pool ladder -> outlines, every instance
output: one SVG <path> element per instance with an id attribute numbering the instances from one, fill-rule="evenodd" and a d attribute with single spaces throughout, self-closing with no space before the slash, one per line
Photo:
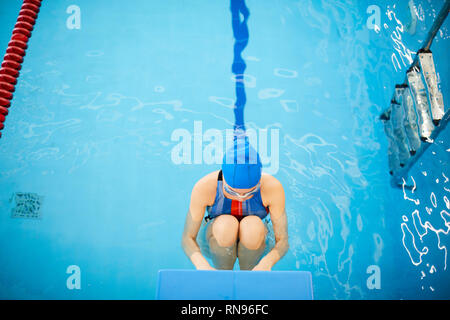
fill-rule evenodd
<path id="1" fill-rule="evenodd" d="M 401 84 L 397 84 L 389 107 L 379 117 L 383 121 L 385 133 L 388 139 L 388 159 L 391 178 L 391 186 L 410 189 L 414 187 L 406 185 L 407 175 L 410 169 L 448 124 L 450 117 L 450 110 L 444 113 L 444 102 L 442 94 L 439 89 L 432 53 L 430 49 L 433 40 L 448 15 L 450 8 L 450 0 L 446 0 L 426 39 L 425 44 L 419 51 L 414 61 L 406 73 L 405 81 Z"/>
<path id="2" fill-rule="evenodd" d="M 23 0 L 23 2 L 17 21 L 13 30 L 11 39 L 8 45 L 0 70 L 0 139 L 2 135 L 1 131 L 4 127 L 5 119 L 9 112 L 9 107 L 11 106 L 11 102 L 23 60 L 26 53 L 27 43 L 29 39 L 39 12 L 42 0 Z"/>

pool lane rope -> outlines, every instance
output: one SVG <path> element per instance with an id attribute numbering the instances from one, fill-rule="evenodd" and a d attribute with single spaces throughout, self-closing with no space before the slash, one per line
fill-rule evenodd
<path id="1" fill-rule="evenodd" d="M 29 39 L 39 12 L 42 0 L 23 0 L 23 2 L 17 21 L 13 30 L 11 39 L 8 46 L 0 68 L 0 138 L 1 138 L 4 125 L 5 119 L 9 112 L 9 110 L 19 75 L 26 51 L 28 47 L 27 43 Z"/>
<path id="2" fill-rule="evenodd" d="M 244 120 L 244 111 L 246 103 L 245 82 L 245 75 L 246 63 L 242 56 L 242 53 L 247 46 L 249 39 L 249 32 L 247 22 L 250 12 L 244 1 L 246 0 L 230 0 L 230 9 L 232 16 L 232 23 L 233 35 L 235 40 L 234 47 L 234 55 L 232 67 L 232 71 L 236 85 L 235 89 L 236 93 L 236 98 L 234 111 L 235 119 L 234 130 L 235 134 L 244 133 L 246 130 Z M 243 17 L 241 21 L 241 13 Z"/>

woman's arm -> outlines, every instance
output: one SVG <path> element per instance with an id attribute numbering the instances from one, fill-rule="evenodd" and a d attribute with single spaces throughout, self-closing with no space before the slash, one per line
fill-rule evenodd
<path id="1" fill-rule="evenodd" d="M 191 194 L 190 206 L 186 217 L 184 229 L 182 237 L 182 246 L 184 251 L 196 268 L 202 270 L 214 270 L 201 253 L 200 249 L 196 241 L 197 235 L 201 225 L 206 207 L 205 200 L 205 187 L 203 182 L 201 179 L 194 187 Z"/>
<path id="2" fill-rule="evenodd" d="M 273 227 L 276 243 L 273 249 L 264 257 L 260 261 L 253 270 L 270 271 L 273 266 L 286 254 L 289 248 L 288 237 L 288 228 L 287 217 L 285 209 L 285 197 L 284 190 L 281 184 L 278 180 L 274 179 L 275 180 L 269 184 L 268 193 L 270 195 L 269 202 L 270 215 Z"/>

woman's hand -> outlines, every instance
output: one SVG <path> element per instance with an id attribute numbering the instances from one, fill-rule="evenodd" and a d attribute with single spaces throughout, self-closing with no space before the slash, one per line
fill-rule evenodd
<path id="1" fill-rule="evenodd" d="M 251 270 L 254 271 L 271 271 L 272 265 L 264 261 L 264 259 L 263 259 Z"/>
<path id="2" fill-rule="evenodd" d="M 216 269 L 212 267 L 209 263 L 205 262 L 207 263 L 203 263 L 197 267 L 197 270 L 216 270 Z"/>

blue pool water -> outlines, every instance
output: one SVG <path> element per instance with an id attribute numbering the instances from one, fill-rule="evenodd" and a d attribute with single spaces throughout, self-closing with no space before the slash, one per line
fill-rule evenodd
<path id="1" fill-rule="evenodd" d="M 192 152 L 181 162 L 173 153 L 178 143 L 173 133 L 189 133 L 192 140 L 211 129 L 221 132 L 233 128 L 236 93 L 232 69 L 234 40 L 228 1 L 173 0 L 161 1 L 136 0 L 128 3 L 106 0 L 44 1 L 33 33 L 0 143 L 0 299 L 155 299 L 157 270 L 194 268 L 181 249 L 181 235 L 193 185 L 199 178 L 221 166 L 201 156 L 208 143 L 187 145 Z M 388 105 L 396 83 L 401 83 L 416 51 L 420 48 L 444 1 L 414 0 L 416 11 L 412 17 L 406 1 L 308 0 L 287 0 L 267 1 L 247 0 L 249 40 L 241 55 L 245 61 L 245 127 L 252 129 L 267 129 L 270 160 L 264 167 L 284 185 L 289 228 L 290 250 L 273 269 L 312 271 L 315 299 L 450 299 L 449 230 L 449 131 L 445 129 L 409 173 L 416 186 L 413 190 L 391 188 L 387 156 L 387 140 L 379 116 Z M 449 23 L 447 19 L 431 45 L 447 110 L 449 103 Z M 0 5 L 0 50 L 6 50 L 21 5 L 20 1 L 2 1 Z M 372 4 L 380 10 L 379 30 L 368 28 Z M 40 208 L 21 208 L 21 194 L 28 194 Z M 74 270 L 80 274 L 81 288 L 70 287 Z M 76 29 L 73 16 L 79 8 L 81 21 Z M 34 211 L 35 217 L 22 217 L 27 211 Z"/>

